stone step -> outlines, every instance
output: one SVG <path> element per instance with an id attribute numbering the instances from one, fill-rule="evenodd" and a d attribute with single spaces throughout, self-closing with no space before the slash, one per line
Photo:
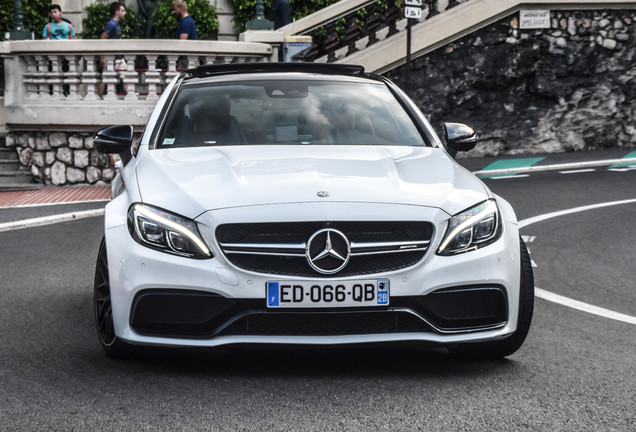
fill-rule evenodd
<path id="1" fill-rule="evenodd" d="M 35 182 L 33 177 L 31 173 L 21 169 L 19 169 L 12 172 L 4 172 L 0 171 L 0 190 L 12 189 L 17 188 L 30 188 L 37 187 L 38 183 Z"/>
<path id="2" fill-rule="evenodd" d="M 0 159 L 0 173 L 17 173 L 20 169 L 20 165 L 18 161 L 19 160 L 6 160 Z"/>
<path id="3" fill-rule="evenodd" d="M 4 147 L 0 147 L 0 161 L 10 160 L 11 161 L 15 161 L 19 160 L 17 152 L 13 149 Z"/>

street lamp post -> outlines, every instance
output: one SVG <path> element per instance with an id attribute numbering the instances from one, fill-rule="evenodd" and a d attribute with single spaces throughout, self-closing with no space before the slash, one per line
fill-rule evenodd
<path id="1" fill-rule="evenodd" d="M 32 33 L 24 29 L 22 9 L 22 4 L 21 0 L 14 0 L 14 28 L 10 31 L 5 34 L 5 39 L 14 40 L 19 40 L 32 39 Z"/>
<path id="2" fill-rule="evenodd" d="M 256 14 L 253 19 L 246 23 L 246 30 L 274 30 L 274 22 L 267 20 L 264 15 L 264 8 L 262 0 L 257 0 L 256 5 Z"/>

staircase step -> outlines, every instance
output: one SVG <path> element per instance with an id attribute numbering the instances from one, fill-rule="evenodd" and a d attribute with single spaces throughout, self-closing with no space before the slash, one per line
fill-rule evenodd
<path id="1" fill-rule="evenodd" d="M 10 173 L 15 174 L 19 172 L 20 170 L 20 164 L 15 161 L 4 161 L 0 160 L 0 173 Z"/>
<path id="2" fill-rule="evenodd" d="M 15 161 L 19 160 L 17 152 L 13 149 L 8 148 L 4 147 L 0 147 L 0 161 L 11 160 L 11 161 Z"/>

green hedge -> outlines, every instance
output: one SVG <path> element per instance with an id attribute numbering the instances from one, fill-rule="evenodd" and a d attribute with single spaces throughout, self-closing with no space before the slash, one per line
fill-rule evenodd
<path id="1" fill-rule="evenodd" d="M 289 0 L 291 9 L 292 19 L 297 20 L 333 4 L 340 0 Z M 254 18 L 256 5 L 256 0 L 232 0 L 235 11 L 234 25 L 238 32 L 245 32 L 245 24 L 249 21 Z M 264 0 L 263 4 L 265 8 L 264 15 L 269 20 L 271 7 L 273 0 Z"/>

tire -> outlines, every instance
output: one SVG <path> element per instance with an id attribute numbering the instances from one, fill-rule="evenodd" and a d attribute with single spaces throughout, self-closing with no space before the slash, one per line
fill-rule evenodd
<path id="1" fill-rule="evenodd" d="M 94 307 L 96 327 L 99 341 L 108 356 L 115 358 L 129 358 L 132 350 L 132 346 L 120 340 L 115 334 L 110 293 L 110 288 L 105 238 L 103 237 L 101 242 L 96 264 L 94 284 Z"/>
<path id="2" fill-rule="evenodd" d="M 454 354 L 467 358 L 475 359 L 488 359 L 505 357 L 514 354 L 523 344 L 529 331 L 532 319 L 534 307 L 534 281 L 531 261 L 528 250 L 523 240 L 520 238 L 521 275 L 520 280 L 519 309 L 517 328 L 515 332 L 506 338 L 500 340 L 489 342 L 467 343 L 449 347 L 449 351 Z"/>

